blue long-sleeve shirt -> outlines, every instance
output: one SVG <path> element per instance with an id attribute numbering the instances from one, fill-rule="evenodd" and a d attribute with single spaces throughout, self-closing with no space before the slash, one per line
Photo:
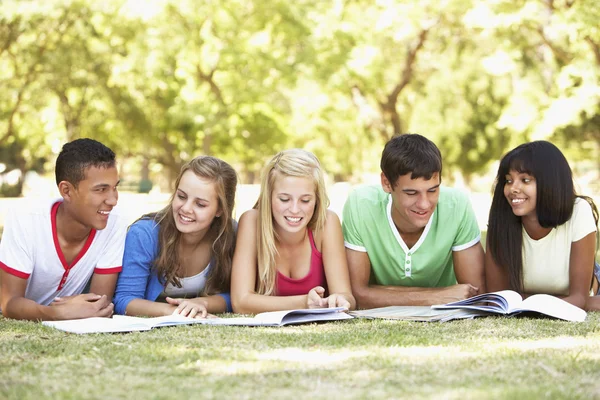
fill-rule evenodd
<path id="1" fill-rule="evenodd" d="M 155 301 L 164 290 L 165 286 L 160 280 L 153 266 L 153 262 L 157 258 L 159 250 L 159 225 L 153 220 L 139 220 L 130 227 L 126 236 L 124 255 L 122 264 L 123 268 L 118 278 L 113 302 L 115 306 L 115 313 L 125 315 L 127 306 L 133 299 L 142 299 Z M 228 312 L 232 311 L 229 293 L 220 293 L 226 302 Z M 207 268 L 212 268 L 214 259 L 211 261 Z"/>

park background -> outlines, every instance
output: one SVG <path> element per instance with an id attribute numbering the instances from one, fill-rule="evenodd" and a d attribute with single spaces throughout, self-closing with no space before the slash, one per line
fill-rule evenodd
<path id="1" fill-rule="evenodd" d="M 497 160 L 510 149 L 526 141 L 544 139 L 559 145 L 572 165 L 580 192 L 595 197 L 600 193 L 600 3 L 596 0 L 196 0 L 1 0 L 0 5 L 0 230 L 4 214 L 23 197 L 56 196 L 52 167 L 63 143 L 85 136 L 102 141 L 117 152 L 122 182 L 119 202 L 131 219 L 165 205 L 181 164 L 199 154 L 211 154 L 232 163 L 241 177 L 236 215 L 253 204 L 262 165 L 279 150 L 297 146 L 315 152 L 325 169 L 333 209 L 339 213 L 348 192 L 356 184 L 378 182 L 380 151 L 393 134 L 420 133 L 438 143 L 444 158 L 443 183 L 469 191 L 482 231 L 485 227 Z M 534 318 L 487 318 L 438 324 L 364 320 L 283 328 L 187 327 L 161 329 L 137 334 L 73 336 L 33 323 L 0 319 L 0 399 L 70 398 L 250 398 L 263 397 L 286 398 L 600 398 L 600 313 L 591 313 L 582 325 Z"/>
<path id="2" fill-rule="evenodd" d="M 415 2 L 384 0 L 216 1 L 119 0 L 103 1 L 9 1 L 0 2 L 0 195 L 7 197 L 51 192 L 54 160 L 63 143 L 84 136 L 102 141 L 118 153 L 123 190 L 168 193 L 182 163 L 197 155 L 208 154 L 223 158 L 235 167 L 243 184 L 257 184 L 264 163 L 282 148 L 302 147 L 318 155 L 332 185 L 342 181 L 350 185 L 376 181 L 382 145 L 395 134 L 418 132 L 437 142 L 444 157 L 443 183 L 490 194 L 497 160 L 508 150 L 527 140 L 550 139 L 566 153 L 583 193 L 594 196 L 598 191 L 600 156 L 600 7 L 594 0 L 452 0 Z"/>

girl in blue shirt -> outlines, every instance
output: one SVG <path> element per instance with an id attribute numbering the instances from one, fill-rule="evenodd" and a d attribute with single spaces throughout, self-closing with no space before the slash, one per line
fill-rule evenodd
<path id="1" fill-rule="evenodd" d="M 133 224 L 127 233 L 123 261 L 123 269 L 118 279 L 114 299 L 116 313 L 137 316 L 159 316 L 175 314 L 191 317 L 205 317 L 210 313 L 220 313 L 230 310 L 229 290 L 232 259 L 235 242 L 235 222 L 232 217 L 237 181 L 237 175 L 232 167 L 220 159 L 208 156 L 199 156 L 184 165 L 176 181 L 176 189 L 167 206 L 158 212 L 145 215 Z"/>

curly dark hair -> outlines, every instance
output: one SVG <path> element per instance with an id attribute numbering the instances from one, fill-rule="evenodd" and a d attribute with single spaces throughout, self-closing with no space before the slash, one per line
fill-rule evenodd
<path id="1" fill-rule="evenodd" d="M 56 160 L 55 175 L 57 185 L 62 181 L 68 181 L 76 187 L 80 181 L 85 180 L 85 170 L 90 167 L 110 168 L 116 166 L 115 154 L 112 150 L 103 144 L 95 140 L 87 138 L 82 138 L 66 143 L 63 147 Z"/>

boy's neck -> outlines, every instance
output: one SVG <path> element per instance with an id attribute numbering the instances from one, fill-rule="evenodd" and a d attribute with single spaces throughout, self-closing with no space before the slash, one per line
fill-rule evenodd
<path id="1" fill-rule="evenodd" d="M 69 214 L 69 213 L 64 202 L 59 205 L 56 215 L 56 227 L 58 236 L 66 242 L 70 244 L 79 243 L 86 240 L 91 232 L 92 228 L 84 225 L 79 222 Z"/>

